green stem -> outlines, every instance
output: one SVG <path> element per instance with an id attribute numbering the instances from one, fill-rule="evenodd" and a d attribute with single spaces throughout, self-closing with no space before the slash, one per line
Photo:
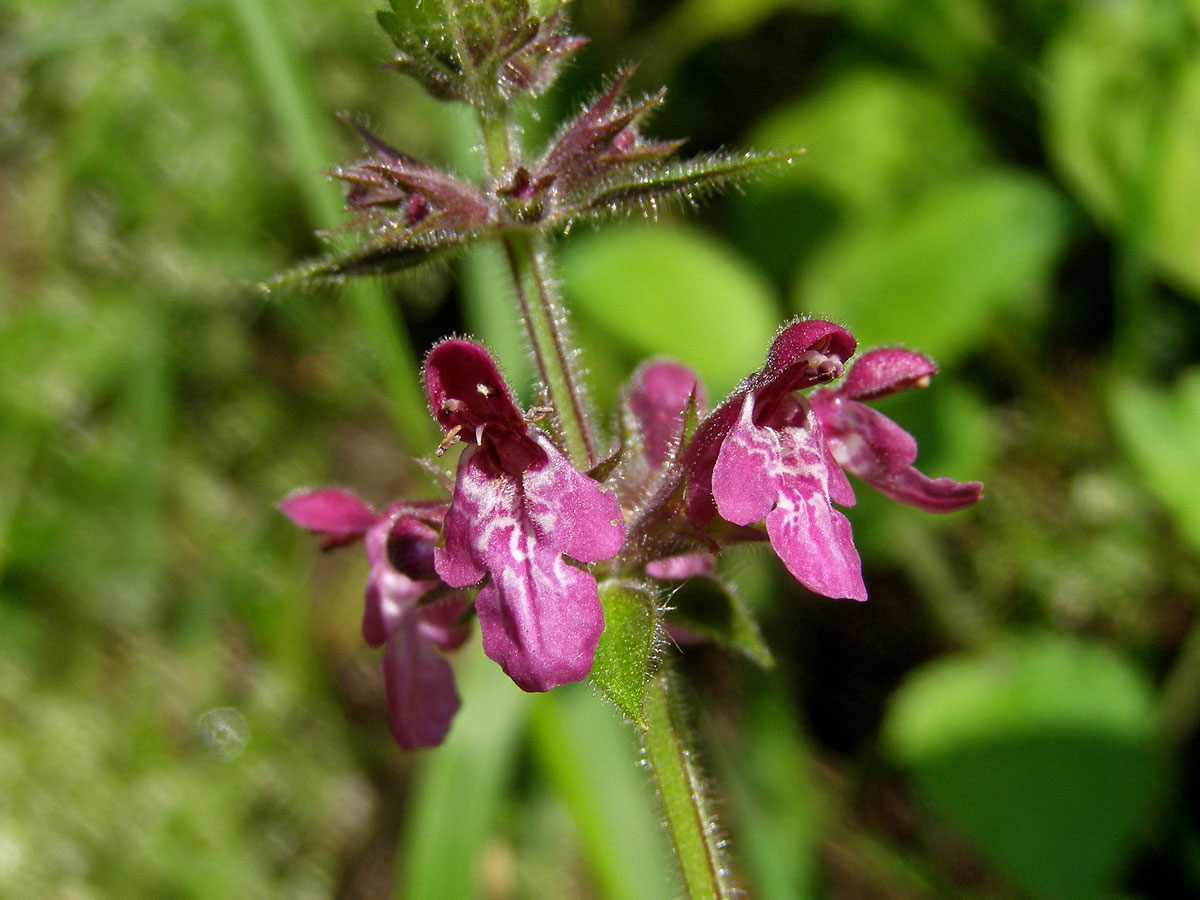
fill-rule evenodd
<path id="1" fill-rule="evenodd" d="M 501 239 L 512 280 L 519 309 L 549 403 L 553 407 L 558 431 L 572 464 L 583 472 L 593 467 L 597 461 L 586 397 L 574 363 L 574 356 L 565 339 L 567 315 L 549 273 L 549 257 L 544 236 L 511 231 Z M 512 147 L 508 121 L 480 115 L 479 119 L 489 176 L 495 184 L 512 163 Z"/>
<path id="2" fill-rule="evenodd" d="M 641 735 L 648 767 L 653 776 L 662 806 L 666 825 L 689 900 L 730 900 L 738 894 L 722 856 L 720 831 L 692 750 L 688 745 L 689 735 L 684 723 L 684 715 L 675 693 L 675 679 L 665 666 L 648 684 L 644 708 L 648 727 Z"/>
<path id="3" fill-rule="evenodd" d="M 558 300 L 547 272 L 548 258 L 541 237 L 510 233 L 502 239 L 521 313 L 534 354 L 539 373 L 556 416 L 558 430 L 573 465 L 582 471 L 590 469 L 596 461 L 585 397 L 577 374 L 574 370 L 572 354 L 563 341 L 565 312 Z"/>

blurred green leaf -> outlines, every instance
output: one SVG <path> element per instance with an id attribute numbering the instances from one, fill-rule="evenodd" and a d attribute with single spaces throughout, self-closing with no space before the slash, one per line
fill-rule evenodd
<path id="1" fill-rule="evenodd" d="M 455 671 L 463 704 L 446 742 L 435 751 L 425 755 L 402 846 L 402 876 L 397 879 L 393 895 L 400 900 L 436 900 L 477 897 L 479 872 L 474 868 L 496 823 L 531 697 L 517 688 L 475 647 L 463 651 Z"/>
<path id="2" fill-rule="evenodd" d="M 930 193 L 895 220 L 848 229 L 826 246 L 801 274 L 795 296 L 796 310 L 845 322 L 863 346 L 903 343 L 929 353 L 945 364 L 955 360 L 981 341 L 1001 315 L 1031 317 L 1037 312 L 1049 273 L 1066 240 L 1070 219 L 1068 206 L 1056 191 L 1037 178 L 1005 169 L 972 177 Z"/>
<path id="3" fill-rule="evenodd" d="M 979 168 L 989 154 L 985 143 L 957 104 L 933 85 L 881 68 L 853 68 L 843 71 L 801 101 L 773 113 L 749 134 L 749 145 L 762 148 L 804 147 L 806 152 L 788 170 L 749 185 L 743 197 L 734 199 L 738 237 L 744 250 L 784 283 L 791 276 L 800 260 L 830 238 L 841 224 L 892 217 L 911 206 L 929 189 Z"/>
<path id="4" fill-rule="evenodd" d="M 771 667 L 774 663 L 771 653 L 761 636 L 757 624 L 733 587 L 714 578 L 695 577 L 686 581 L 672 592 L 669 598 L 670 620 L 688 631 L 741 653 L 763 667 Z"/>
<path id="5" fill-rule="evenodd" d="M 964 81 L 985 50 L 990 47 L 994 39 L 993 13 L 983 0 L 856 0 L 842 4 L 848 17 L 885 40 L 903 47 L 944 78 L 957 82 Z"/>
<path id="6" fill-rule="evenodd" d="M 1146 483 L 1171 515 L 1181 532 L 1195 548 L 1200 549 L 1200 451 L 1200 367 L 1187 371 L 1172 388 L 1155 388 L 1127 380 L 1115 380 L 1109 393 L 1109 410 L 1118 434 Z"/>
<path id="7" fill-rule="evenodd" d="M 747 693 L 745 739 L 735 745 L 728 741 L 709 742 L 716 754 L 721 784 L 729 786 L 731 824 L 754 889 L 751 896 L 765 900 L 794 900 L 818 897 L 817 882 L 819 873 L 818 846 L 822 831 L 822 815 L 831 804 L 824 788 L 813 775 L 813 755 L 796 722 L 795 713 L 779 690 L 777 677 L 769 674 L 770 681 L 756 684 L 754 691 Z"/>
<path id="8" fill-rule="evenodd" d="M 978 169 L 989 154 L 985 141 L 954 100 L 930 84 L 885 69 L 857 68 L 845 71 L 799 103 L 774 113 L 750 133 L 750 145 L 765 148 L 805 147 L 806 154 L 787 171 L 750 187 L 749 196 L 774 193 L 792 184 L 809 183 L 831 194 L 856 217 L 891 215 L 911 204 L 926 189 Z"/>
<path id="9" fill-rule="evenodd" d="M 885 724 L 885 739 L 893 755 L 912 770 L 930 804 L 974 841 L 1006 874 L 1036 897 L 1091 900 L 1113 889 L 1113 880 L 1127 857 L 1157 797 L 1163 775 L 1161 749 L 1155 738 L 1151 690 L 1140 672 L 1105 648 L 1064 637 L 1045 634 L 1007 639 L 988 650 L 942 659 L 919 669 L 896 691 Z"/>
<path id="10" fill-rule="evenodd" d="M 531 738 L 536 759 L 574 820 L 581 846 L 603 900 L 670 900 L 677 895 L 669 848 L 662 829 L 652 793 L 646 789 L 645 776 L 637 765 L 638 749 L 633 730 L 619 720 L 593 693 L 575 686 L 566 686 L 535 698 L 531 718 Z"/>
<path id="11" fill-rule="evenodd" d="M 560 258 L 566 293 L 585 317 L 621 338 L 643 354 L 666 354 L 694 367 L 718 397 L 733 387 L 745 374 L 760 365 L 779 321 L 775 300 L 765 280 L 725 245 L 691 227 L 659 225 L 624 226 L 581 237 L 565 247 Z"/>
<path id="12" fill-rule="evenodd" d="M 1167 275 L 1200 299 L 1200 215 L 1200 154 L 1195 153 L 1195 137 L 1200 131 L 1200 39 L 1176 0 L 1077 5 L 1069 27 L 1051 48 L 1046 61 L 1047 143 L 1055 163 L 1092 213 L 1143 246 Z"/>
<path id="13" fill-rule="evenodd" d="M 604 612 L 605 628 L 595 654 L 591 679 L 620 710 L 641 728 L 646 726 L 643 710 L 644 693 L 653 660 L 658 615 L 656 598 L 652 592 L 634 585 L 608 581 L 599 586 L 600 601 Z"/>

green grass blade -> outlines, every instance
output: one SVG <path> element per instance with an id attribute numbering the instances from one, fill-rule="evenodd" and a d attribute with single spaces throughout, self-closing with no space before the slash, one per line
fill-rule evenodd
<path id="1" fill-rule="evenodd" d="M 645 772 L 636 766 L 637 744 L 632 725 L 622 723 L 612 706 L 582 686 L 568 686 L 536 698 L 532 710 L 530 736 L 537 763 L 574 820 L 582 850 L 603 900 L 673 900 L 677 893 L 669 846 L 660 828 L 652 794 Z"/>
<path id="2" fill-rule="evenodd" d="M 338 189 L 321 174 L 335 162 L 322 124 L 326 119 L 315 99 L 311 77 L 291 52 L 283 27 L 272 0 L 228 0 L 229 9 L 245 41 L 266 101 L 289 153 L 298 186 L 313 224 L 319 229 L 333 229 L 344 222 Z M 416 451 L 434 442 L 434 432 L 420 387 L 416 357 L 402 322 L 394 313 L 386 293 L 378 282 L 356 281 L 345 285 L 358 326 L 368 343 L 386 393 L 395 426 L 409 448 Z"/>

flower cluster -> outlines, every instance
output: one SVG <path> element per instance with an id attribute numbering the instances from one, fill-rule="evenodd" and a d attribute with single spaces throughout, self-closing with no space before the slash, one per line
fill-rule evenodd
<path id="1" fill-rule="evenodd" d="M 548 408 L 522 412 L 488 351 L 470 340 L 454 338 L 435 345 L 424 362 L 424 385 L 431 412 L 447 435 L 437 452 L 463 444 L 449 499 L 395 503 L 378 514 L 352 493 L 330 488 L 298 493 L 281 503 L 283 513 L 333 546 L 363 539 L 370 567 L 362 627 L 367 644 L 380 647 L 389 721 L 398 743 L 409 749 L 441 743 L 460 704 L 445 652 L 460 645 L 477 617 L 484 650 L 522 689 L 541 692 L 601 670 L 621 672 L 621 683 L 594 679 L 616 701 L 643 693 L 657 631 L 695 638 L 737 606 L 732 599 L 714 615 L 664 617 L 663 588 L 685 581 L 720 588 L 715 559 L 732 544 L 766 540 L 795 579 L 825 597 L 866 599 L 861 565 L 843 508 L 856 501 L 847 472 L 900 501 L 935 513 L 955 510 L 979 500 L 981 485 L 928 478 L 913 468 L 917 450 L 913 437 L 863 402 L 907 387 L 927 385 L 936 368 L 925 356 L 900 348 L 868 352 L 847 370 L 857 345 L 849 332 L 830 322 L 803 319 L 785 326 L 771 345 L 764 365 L 707 415 L 705 393 L 695 374 L 678 363 L 656 359 L 638 368 L 624 392 L 618 436 L 603 459 L 560 324 L 564 316 L 545 262 L 547 237 L 579 223 L 626 212 L 654 213 L 661 203 L 690 201 L 792 157 L 788 154 L 718 154 L 680 161 L 670 159 L 682 142 L 649 140 L 643 128 L 664 99 L 661 91 L 630 100 L 625 93 L 634 69 L 623 70 L 536 153 L 526 152 L 510 114 L 514 99 L 543 92 L 584 41 L 568 33 L 562 0 L 393 0 L 377 17 L 397 49 L 393 67 L 417 78 L 434 96 L 471 104 L 481 125 L 488 174 L 477 184 L 416 160 L 356 125 L 368 148 L 365 158 L 332 173 L 344 183 L 355 245 L 279 278 L 275 284 L 394 272 L 484 239 L 503 243 Z M 605 635 L 632 622 L 650 627 L 612 640 L 642 665 L 614 666 L 606 654 Z M 616 612 L 641 603 L 648 615 L 618 620 Z M 738 632 L 758 640 L 751 655 L 767 656 L 752 623 Z M 637 698 L 622 709 L 638 718 Z"/>
<path id="2" fill-rule="evenodd" d="M 534 416 L 522 413 L 487 350 L 470 340 L 450 339 L 435 346 L 426 359 L 424 379 L 431 410 L 447 436 L 442 446 L 463 442 L 450 501 L 393 504 L 380 515 L 347 491 L 324 489 L 294 495 L 280 504 L 283 513 L 333 546 L 363 537 L 370 566 L 362 633 L 371 646 L 386 645 L 383 664 L 389 719 L 400 745 L 411 748 L 440 743 L 458 706 L 450 667 L 440 653 L 463 642 L 472 605 L 465 590 L 477 587 L 473 606 L 486 651 L 523 690 L 542 691 L 587 677 L 605 624 L 595 577 L 672 581 L 713 572 L 713 559 L 732 543 L 765 539 L 795 578 L 818 595 L 863 600 L 867 595 L 848 520 L 836 507 L 855 503 L 847 472 L 894 499 L 933 512 L 955 511 L 980 499 L 981 484 L 928 478 L 913 467 L 917 445 L 908 432 L 862 402 L 912 386 L 926 386 L 936 369 L 928 357 L 895 347 L 868 352 L 846 370 L 856 345 L 848 331 L 830 322 L 802 319 L 783 328 L 770 347 L 765 365 L 702 419 L 703 390 L 696 376 L 680 364 L 659 360 L 638 369 L 625 393 L 622 435 L 609 460 L 591 472 L 578 471 Z"/>

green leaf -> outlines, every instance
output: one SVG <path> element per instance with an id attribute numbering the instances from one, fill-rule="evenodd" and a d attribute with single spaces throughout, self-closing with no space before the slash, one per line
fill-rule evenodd
<path id="1" fill-rule="evenodd" d="M 843 4 L 845 14 L 866 30 L 872 31 L 884 41 L 901 47 L 919 58 L 944 79 L 961 84 L 969 79 L 981 56 L 990 51 L 998 44 L 992 23 L 996 18 L 989 4 L 981 0 L 858 0 Z"/>
<path id="2" fill-rule="evenodd" d="M 670 622 L 743 654 L 764 668 L 773 666 L 774 660 L 746 606 L 731 586 L 713 578 L 695 577 L 685 582 L 670 595 L 668 617 Z"/>
<path id="3" fill-rule="evenodd" d="M 725 245 L 691 227 L 634 225 L 583 236 L 564 247 L 560 260 L 567 295 L 584 317 L 620 338 L 642 354 L 662 354 L 676 358 L 696 369 L 717 397 L 729 390 L 748 372 L 760 366 L 779 319 L 775 298 L 765 280 Z"/>
<path id="4" fill-rule="evenodd" d="M 794 297 L 798 311 L 845 321 L 862 345 L 905 343 L 948 363 L 978 344 L 1000 315 L 1033 315 L 1051 268 L 1066 240 L 1070 219 L 1068 206 L 1055 190 L 1038 179 L 1007 170 L 996 170 L 932 191 L 906 213 L 892 220 L 847 230 L 821 251 L 802 274 Z"/>
<path id="5" fill-rule="evenodd" d="M 646 727 L 643 709 L 645 686 L 651 673 L 655 648 L 655 633 L 658 617 L 656 598 L 652 591 L 640 586 L 616 581 L 607 581 L 599 584 L 599 597 L 604 612 L 605 628 L 595 654 L 591 676 L 592 681 L 621 711 L 640 727 Z"/>
<path id="6" fill-rule="evenodd" d="M 786 171 L 748 186 L 744 195 L 733 202 L 739 244 L 782 283 L 788 280 L 800 260 L 837 233 L 839 225 L 893 217 L 911 206 L 928 190 L 981 168 L 989 153 L 984 141 L 953 99 L 930 84 L 882 69 L 854 69 L 839 75 L 796 104 L 782 108 L 757 126 L 747 140 L 756 147 L 805 147 L 805 155 Z"/>
<path id="7" fill-rule="evenodd" d="M 1140 672 L 1104 648 L 1060 636 L 1040 635 L 1009 639 L 984 652 L 942 659 L 917 671 L 896 693 L 885 723 L 886 744 L 897 759 L 912 769 L 927 800 L 1032 896 L 1087 900 L 1106 894 L 1135 843 L 1156 796 L 1163 775 L 1161 749 L 1156 743 L 1151 692 Z"/>
<path id="8" fill-rule="evenodd" d="M 1194 547 L 1200 549 L 1200 455 L 1196 452 L 1200 444 L 1200 368 L 1194 368 L 1183 375 L 1174 387 L 1167 389 L 1154 388 L 1126 381 L 1115 382 L 1110 392 L 1109 411 L 1119 436 L 1146 483 L 1171 514 L 1178 528 Z"/>
<path id="9" fill-rule="evenodd" d="M 815 776 L 815 757 L 797 723 L 796 708 L 783 696 L 778 676 L 768 673 L 748 683 L 746 691 L 745 727 L 737 733 L 709 743 L 715 757 L 715 779 L 729 795 L 725 805 L 742 862 L 754 885 L 756 900 L 793 900 L 823 896 L 819 888 L 822 867 L 820 853 L 826 830 L 827 809 L 832 805 L 827 786 Z"/>
<path id="10" fill-rule="evenodd" d="M 704 199 L 779 169 L 792 165 L 798 153 L 793 151 L 762 153 L 745 151 L 737 153 L 720 153 L 651 165 L 629 172 L 622 172 L 607 181 L 576 218 L 591 217 L 626 216 L 637 213 L 656 215 L 662 206 L 673 203 L 697 205 Z"/>
<path id="11" fill-rule="evenodd" d="M 1195 153 L 1195 136 L 1200 127 L 1200 46 L 1180 4 L 1166 0 L 1147 2 L 1078 5 L 1073 21 L 1052 48 L 1047 61 L 1047 133 L 1054 162 L 1091 212 L 1143 245 L 1160 268 L 1195 297 L 1200 299 L 1200 258 L 1195 249 L 1200 240 L 1200 154 Z"/>
<path id="12" fill-rule="evenodd" d="M 855 216 L 891 215 L 907 206 L 930 187 L 978 169 L 989 154 L 984 140 L 952 99 L 929 84 L 885 70 L 854 69 L 827 84 L 805 101 L 779 111 L 760 124 L 750 135 L 751 146 L 776 147 L 804 147 L 806 156 L 782 175 L 752 187 L 750 197 L 786 190 L 793 185 L 805 183 L 828 193 Z"/>

